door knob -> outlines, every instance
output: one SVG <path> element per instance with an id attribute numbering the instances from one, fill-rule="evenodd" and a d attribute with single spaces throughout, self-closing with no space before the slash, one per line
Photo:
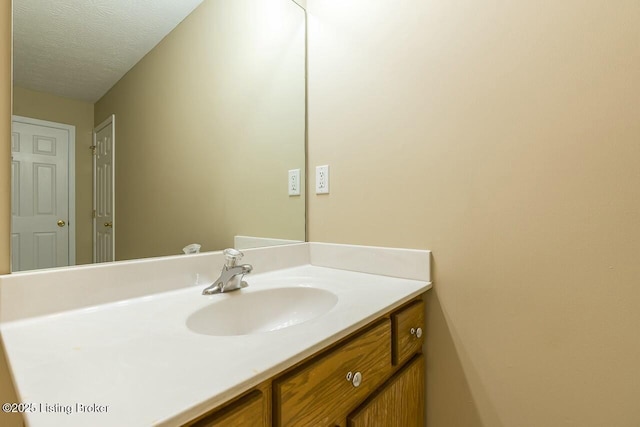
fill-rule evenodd
<path id="1" fill-rule="evenodd" d="M 113 225 L 112 222 L 105 222 L 104 225 L 104 227 L 112 228 Z"/>
<path id="2" fill-rule="evenodd" d="M 66 224 L 64 220 L 59 220 L 58 219 L 57 224 L 59 227 L 64 227 Z"/>

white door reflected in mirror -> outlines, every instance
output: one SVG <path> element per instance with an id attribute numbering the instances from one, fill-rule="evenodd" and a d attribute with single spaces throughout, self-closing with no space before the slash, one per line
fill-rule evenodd
<path id="1" fill-rule="evenodd" d="M 75 261 L 75 243 L 70 232 L 75 224 L 70 218 L 75 206 L 74 196 L 73 161 L 69 158 L 74 146 L 75 128 L 68 125 L 17 116 L 13 116 L 12 125 L 11 151 L 12 155 L 11 174 L 12 227 L 11 232 L 11 268 L 13 272 L 73 265 Z"/>

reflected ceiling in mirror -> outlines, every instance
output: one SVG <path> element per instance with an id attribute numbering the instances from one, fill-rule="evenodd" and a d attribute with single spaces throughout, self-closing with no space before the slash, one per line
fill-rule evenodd
<path id="1" fill-rule="evenodd" d="M 180 254 L 186 245 L 197 242 L 205 252 L 234 246 L 251 247 L 305 240 L 305 12 L 291 0 L 215 0 L 175 2 L 102 0 L 89 3 L 81 0 L 43 2 L 32 0 L 14 0 L 14 126 L 12 138 L 12 271 L 90 263 L 94 261 L 96 239 L 102 252 L 115 254 L 115 260 Z M 94 191 L 94 153 L 94 128 L 113 116 L 113 166 L 98 170 L 97 187 Z M 288 170 L 300 169 L 300 196 L 289 196 Z M 69 164 L 50 164 L 44 149 L 61 154 L 69 143 Z M 75 141 L 64 141 L 69 124 L 75 130 Z M 46 134 L 59 123 L 62 137 Z M 109 221 L 103 221 L 103 206 L 113 211 Z M 94 232 L 94 193 L 99 196 Z"/>

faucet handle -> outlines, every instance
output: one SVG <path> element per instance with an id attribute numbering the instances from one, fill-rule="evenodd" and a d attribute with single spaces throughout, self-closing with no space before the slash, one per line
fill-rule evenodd
<path id="1" fill-rule="evenodd" d="M 236 249 L 232 248 L 228 248 L 223 251 L 223 253 L 227 261 L 226 264 L 227 267 L 235 267 L 238 260 L 242 258 L 244 255 L 242 252 Z"/>

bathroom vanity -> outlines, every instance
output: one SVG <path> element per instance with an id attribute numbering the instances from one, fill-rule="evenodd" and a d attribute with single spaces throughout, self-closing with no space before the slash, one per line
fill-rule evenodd
<path id="1" fill-rule="evenodd" d="M 381 317 L 355 333 L 247 392 L 229 403 L 187 423 L 188 426 L 241 426 L 245 425 L 262 426 L 389 426 L 422 427 L 424 423 L 424 358 L 421 353 L 424 323 L 424 303 L 419 297 L 398 309 Z"/>
<path id="2" fill-rule="evenodd" d="M 253 273 L 244 277 L 250 286 L 230 293 L 202 296 L 202 290 L 214 280 L 224 262 L 221 252 L 0 276 L 0 329 L 17 392 L 29 426 L 74 425 L 189 425 L 342 426 L 389 425 L 423 425 L 424 399 L 424 294 L 430 287 L 430 251 L 308 243 L 246 250 L 244 260 L 253 266 Z M 59 405 L 61 411 L 44 411 L 42 405 Z M 103 412 L 78 410 L 84 408 L 107 407 Z"/>

